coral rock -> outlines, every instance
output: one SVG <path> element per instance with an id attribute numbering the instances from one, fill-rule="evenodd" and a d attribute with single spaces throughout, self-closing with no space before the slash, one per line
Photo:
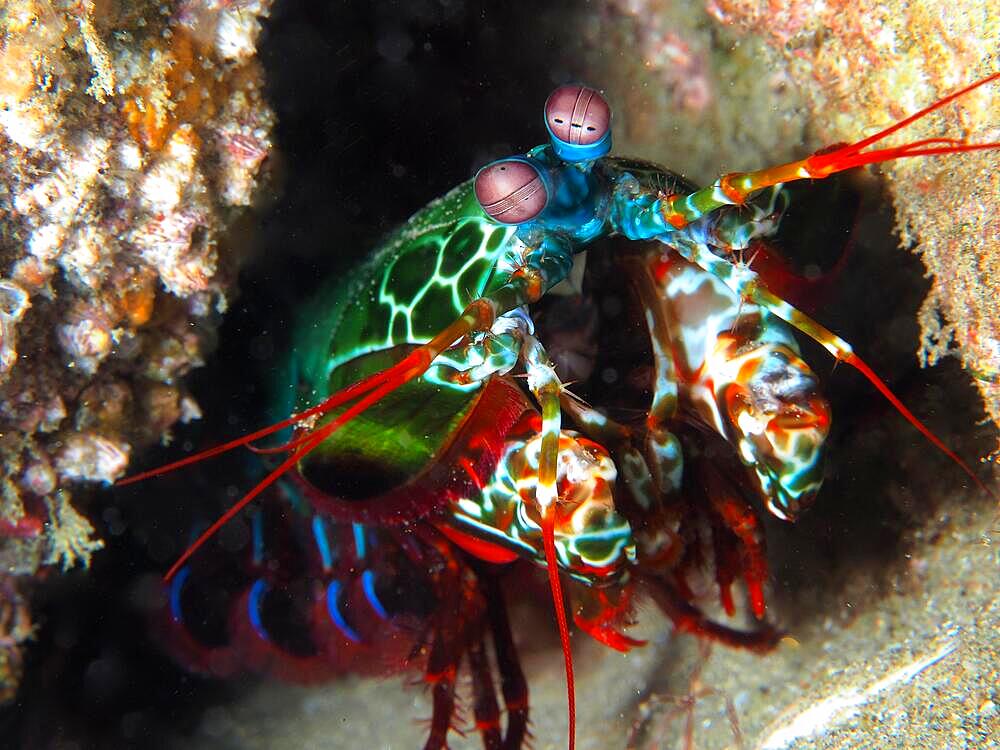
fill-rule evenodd
<path id="1" fill-rule="evenodd" d="M 939 4 L 926 0 L 915 2 L 811 2 L 800 0 L 709 0 L 708 12 L 726 26 L 759 35 L 773 47 L 773 57 L 805 96 L 821 141 L 830 143 L 848 140 L 905 117 L 948 93 L 996 71 L 997 40 L 1000 35 L 1000 13 L 988 1 L 960 0 L 943 13 Z M 1000 292 L 997 219 L 1000 208 L 1000 156 L 994 151 L 935 159 L 916 159 L 887 164 L 883 167 L 894 202 L 903 246 L 914 249 L 924 262 L 933 284 L 919 317 L 922 333 L 918 357 L 922 364 L 932 364 L 946 354 L 959 357 L 976 382 L 994 424 L 1000 425 L 1000 318 L 995 314 Z M 996 83 L 975 92 L 907 130 L 908 141 L 948 135 L 980 142 L 996 141 L 1000 107 Z"/>
<path id="2" fill-rule="evenodd" d="M 86 565 L 100 543 L 84 512 L 71 504 L 70 485 L 81 482 L 110 483 L 123 474 L 136 447 L 168 438 L 174 422 L 198 418 L 199 410 L 179 379 L 202 362 L 227 299 L 239 256 L 227 263 L 226 229 L 253 200 L 263 165 L 270 151 L 273 115 L 262 99 L 262 72 L 255 58 L 262 17 L 269 13 L 270 0 L 97 3 L 90 0 L 12 0 L 0 4 L 0 287 L 0 490 L 0 554 L 8 570 L 31 576 L 42 565 Z M 10 695 L 16 676 L 0 647 L 0 700 Z M 0 617 L 5 588 L 0 580 Z M 75 489 L 77 502 L 88 494 Z"/>

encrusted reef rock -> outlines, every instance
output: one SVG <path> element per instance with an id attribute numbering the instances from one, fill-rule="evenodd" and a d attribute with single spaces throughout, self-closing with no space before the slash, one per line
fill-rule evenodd
<path id="1" fill-rule="evenodd" d="M 759 168 L 763 154 L 773 160 L 789 160 L 800 155 L 807 117 L 792 81 L 782 68 L 767 64 L 765 44 L 759 39 L 720 25 L 706 13 L 699 0 L 607 0 L 581 17 L 582 65 L 585 79 L 599 85 L 612 100 L 615 122 L 615 153 L 637 155 L 662 163 L 699 184 L 709 184 L 720 172 Z"/>
<path id="2" fill-rule="evenodd" d="M 707 0 L 708 13 L 729 29 L 752 33 L 766 42 L 777 65 L 803 94 L 817 139 L 829 143 L 855 139 L 900 119 L 947 94 L 998 70 L 997 48 L 1000 37 L 1000 12 L 994 4 L 980 0 L 958 0 L 945 13 L 937 2 L 818 2 L 794 0 Z M 945 355 L 956 354 L 976 381 L 991 418 L 1000 427 L 1000 317 L 996 313 L 1000 290 L 1000 155 L 995 151 L 942 158 L 903 160 L 882 166 L 895 205 L 902 244 L 920 255 L 933 282 L 920 314 L 921 338 L 918 356 L 922 364 L 933 364 Z M 908 128 L 903 142 L 945 136 L 982 142 L 1000 139 L 1000 95 L 994 82 Z"/>
<path id="3" fill-rule="evenodd" d="M 109 483 L 122 475 L 134 448 L 168 438 L 171 425 L 199 417 L 199 407 L 183 389 L 182 376 L 202 362 L 240 259 L 224 245 L 224 230 L 251 205 L 263 163 L 271 149 L 272 114 L 262 97 L 262 72 L 255 58 L 256 43 L 271 0 L 184 0 L 177 2 L 102 0 L 9 0 L 0 4 L 0 489 L 0 538 L 4 599 L 16 635 L 0 640 L 0 698 L 9 695 L 21 659 L 15 652 L 30 630 L 14 576 L 32 576 L 41 566 L 85 565 L 102 543 L 83 512 L 71 503 L 71 490 L 83 483 Z"/>
<path id="4" fill-rule="evenodd" d="M 810 0 L 606 0 L 587 15 L 582 35 L 591 76 L 609 91 L 621 126 L 616 133 L 616 148 L 667 163 L 703 184 L 721 171 L 736 171 L 805 156 L 807 150 L 872 134 L 965 85 L 999 70 L 1000 13 L 993 2 L 959 0 L 943 12 L 938 2 Z M 1000 427 L 1000 317 L 995 312 L 1000 293 L 1000 219 L 1000 154 L 992 151 L 888 163 L 880 167 L 893 202 L 902 244 L 920 256 L 933 283 L 918 317 L 922 333 L 916 357 L 926 366 L 949 354 L 958 357 L 977 384 L 992 420 Z M 1000 140 L 1000 83 L 992 83 L 916 123 L 886 145 L 942 136 L 982 142 Z"/>

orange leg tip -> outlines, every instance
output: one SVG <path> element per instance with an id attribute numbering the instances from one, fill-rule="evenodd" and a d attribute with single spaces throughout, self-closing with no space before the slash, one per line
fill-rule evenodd
<path id="1" fill-rule="evenodd" d="M 599 642 L 621 653 L 627 653 L 633 648 L 645 646 L 646 641 L 632 638 L 616 630 L 608 624 L 574 615 L 574 622 L 578 627 Z"/>
<path id="2" fill-rule="evenodd" d="M 741 177 L 743 173 L 729 173 L 722 176 L 719 180 L 719 185 L 720 189 L 726 197 L 736 205 L 742 205 L 746 200 L 746 195 L 743 190 L 737 188 L 731 183 L 732 178 Z"/>
<path id="3" fill-rule="evenodd" d="M 666 222 L 676 229 L 682 229 L 690 223 L 682 214 L 673 208 L 678 196 L 670 196 L 664 200 L 661 210 L 661 214 Z"/>
<path id="4" fill-rule="evenodd" d="M 765 615 L 766 605 L 762 586 L 758 581 L 748 585 L 748 589 L 752 611 L 757 620 L 763 620 Z"/>
<path id="5" fill-rule="evenodd" d="M 735 607 L 730 586 L 728 584 L 720 586 L 720 603 L 727 615 L 731 617 L 735 615 Z"/>
<path id="6" fill-rule="evenodd" d="M 676 229 L 682 229 L 688 225 L 688 220 L 679 213 L 671 213 L 665 217 L 668 223 Z"/>

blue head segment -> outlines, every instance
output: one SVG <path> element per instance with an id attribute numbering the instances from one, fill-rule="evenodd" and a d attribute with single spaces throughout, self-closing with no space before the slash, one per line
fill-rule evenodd
<path id="1" fill-rule="evenodd" d="M 532 221 L 540 215 L 547 205 L 553 190 L 546 169 L 527 157 L 512 157 L 488 164 L 477 173 L 474 183 L 476 197 L 487 216 L 502 224 L 517 225 Z"/>
<path id="2" fill-rule="evenodd" d="M 544 118 L 553 149 L 559 158 L 567 162 L 587 161 L 599 158 L 609 153 L 612 145 L 611 128 L 611 110 L 603 96 L 597 90 L 581 85 L 567 85 L 557 88 L 548 98 L 545 105 Z"/>

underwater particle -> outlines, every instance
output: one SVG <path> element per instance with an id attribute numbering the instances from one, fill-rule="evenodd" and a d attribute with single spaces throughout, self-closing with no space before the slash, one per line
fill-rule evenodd
<path id="1" fill-rule="evenodd" d="M 203 414 L 201 409 L 196 400 L 189 395 L 185 395 L 180 400 L 179 406 L 180 410 L 179 422 L 185 424 L 202 418 Z"/>

